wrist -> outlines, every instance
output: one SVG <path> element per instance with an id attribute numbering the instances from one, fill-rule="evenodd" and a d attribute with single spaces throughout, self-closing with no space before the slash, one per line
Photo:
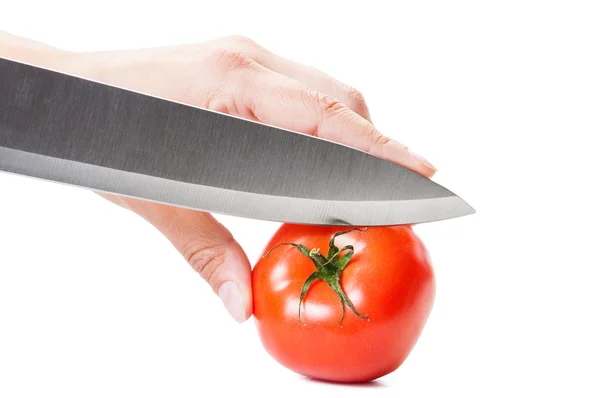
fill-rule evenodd
<path id="1" fill-rule="evenodd" d="M 26 63 L 45 68 L 66 72 L 72 70 L 75 59 L 75 54 L 68 51 L 62 50 L 9 34 L 4 32 L 0 32 L 0 57 L 11 59 L 20 62 Z"/>

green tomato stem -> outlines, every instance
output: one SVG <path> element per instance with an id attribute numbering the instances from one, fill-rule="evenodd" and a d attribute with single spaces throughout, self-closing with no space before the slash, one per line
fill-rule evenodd
<path id="1" fill-rule="evenodd" d="M 342 308 L 342 315 L 339 321 L 340 327 L 345 316 L 345 308 L 347 304 L 355 315 L 362 319 L 370 320 L 368 316 L 359 313 L 340 285 L 341 274 L 347 266 L 351 259 L 354 253 L 354 249 L 352 245 L 347 245 L 339 250 L 335 244 L 335 239 L 339 236 L 355 231 L 366 231 L 366 229 L 353 228 L 353 229 L 338 232 L 334 234 L 329 243 L 329 248 L 327 258 L 320 254 L 319 249 L 315 248 L 311 250 L 304 246 L 299 244 L 288 242 L 279 244 L 269 250 L 264 256 L 268 256 L 273 250 L 281 246 L 290 245 L 295 247 L 306 257 L 312 261 L 316 269 L 305 281 L 301 289 L 299 302 L 298 315 L 298 319 L 299 323 L 305 326 L 301 318 L 301 313 L 302 303 L 313 283 L 319 280 L 326 282 L 330 288 L 334 291 L 340 300 Z"/>

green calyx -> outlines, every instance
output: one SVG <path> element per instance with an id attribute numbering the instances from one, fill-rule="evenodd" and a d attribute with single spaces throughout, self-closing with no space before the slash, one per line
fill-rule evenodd
<path id="1" fill-rule="evenodd" d="M 342 273 L 350 261 L 354 253 L 354 247 L 350 244 L 339 249 L 335 244 L 336 237 L 355 231 L 365 231 L 366 229 L 353 228 L 353 229 L 338 232 L 334 234 L 329 243 L 329 249 L 326 257 L 321 254 L 319 250 L 315 248 L 311 250 L 300 244 L 287 242 L 279 244 L 269 250 L 264 257 L 268 256 L 273 250 L 281 246 L 288 245 L 294 246 L 305 256 L 312 261 L 317 269 L 306 280 L 303 285 L 300 294 L 298 313 L 298 319 L 301 324 L 305 325 L 301 319 L 301 313 L 302 301 L 304 300 L 309 289 L 313 283 L 319 280 L 326 282 L 330 288 L 334 291 L 340 300 L 342 308 L 342 315 L 339 321 L 340 327 L 345 316 L 346 305 L 360 318 L 369 320 L 368 316 L 360 314 L 356 309 L 341 287 L 340 282 L 340 278 Z"/>

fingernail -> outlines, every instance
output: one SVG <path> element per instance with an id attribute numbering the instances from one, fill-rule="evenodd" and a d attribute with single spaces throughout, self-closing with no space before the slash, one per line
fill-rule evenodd
<path id="1" fill-rule="evenodd" d="M 430 169 L 435 172 L 438 170 L 426 159 L 422 156 L 409 150 L 408 152 L 415 158 L 424 166 Z"/>
<path id="2" fill-rule="evenodd" d="M 240 323 L 244 322 L 245 318 L 245 311 L 243 303 L 243 299 L 235 283 L 231 281 L 226 281 L 220 286 L 218 291 L 218 295 L 222 301 L 225 307 L 230 314 L 236 321 Z"/>

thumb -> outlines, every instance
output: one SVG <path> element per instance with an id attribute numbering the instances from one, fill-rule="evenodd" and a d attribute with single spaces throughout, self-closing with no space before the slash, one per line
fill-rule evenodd
<path id="1" fill-rule="evenodd" d="M 213 290 L 219 296 L 229 313 L 236 321 L 241 323 L 248 319 L 252 311 L 251 266 L 244 251 L 229 231 L 210 214 L 202 212 L 124 197 L 104 194 L 99 194 L 107 199 L 140 215 L 161 232 L 174 246 L 192 267 L 196 271 L 206 280 Z"/>

